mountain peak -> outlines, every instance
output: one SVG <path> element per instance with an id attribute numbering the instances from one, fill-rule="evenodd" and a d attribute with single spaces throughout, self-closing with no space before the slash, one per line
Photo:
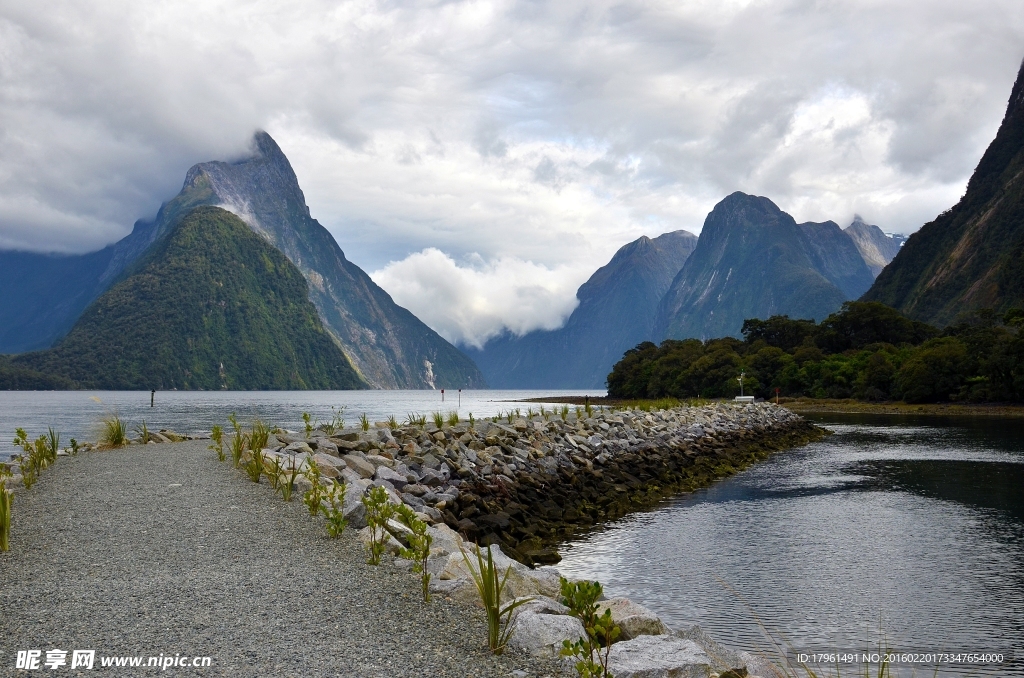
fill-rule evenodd
<path id="1" fill-rule="evenodd" d="M 1016 80 L 1011 92 L 1004 120 L 1018 113 L 1019 111 L 1024 110 L 1024 61 L 1022 61 Z"/>

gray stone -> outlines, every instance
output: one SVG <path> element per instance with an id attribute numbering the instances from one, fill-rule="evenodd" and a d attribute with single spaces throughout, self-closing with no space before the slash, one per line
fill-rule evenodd
<path id="1" fill-rule="evenodd" d="M 362 478 L 371 478 L 374 476 L 376 469 L 373 464 L 353 454 L 348 454 L 343 458 L 349 468 L 356 472 Z"/>
<path id="2" fill-rule="evenodd" d="M 617 678 L 709 678 L 712 671 L 711 661 L 705 652 L 693 641 L 666 635 L 656 636 L 644 635 L 634 639 L 613 644 L 609 653 L 608 670 Z"/>
<path id="3" fill-rule="evenodd" d="M 558 657 L 564 640 L 574 642 L 587 634 L 579 618 L 567 615 L 539 613 L 528 609 L 520 612 L 515 618 L 512 625 L 512 634 L 509 641 L 509 648 L 536 657 L 553 658 Z"/>
<path id="4" fill-rule="evenodd" d="M 339 456 L 339 451 L 337 445 L 332 441 L 320 439 L 322 440 L 318 440 L 317 451 L 326 454 L 331 455 L 336 457 Z"/>
<path id="5" fill-rule="evenodd" d="M 636 638 L 642 635 L 661 635 L 666 634 L 668 630 L 664 623 L 650 610 L 625 598 L 614 598 L 598 604 L 597 614 L 603 614 L 606 609 L 611 609 L 613 622 L 621 628 L 620 640 L 624 641 Z"/>
<path id="6" fill-rule="evenodd" d="M 379 466 L 374 474 L 374 478 L 378 480 L 387 481 L 391 486 L 400 491 L 408 484 L 408 480 L 406 476 L 385 466 Z"/>
<path id="7" fill-rule="evenodd" d="M 394 469 L 395 463 L 393 459 L 381 455 L 371 454 L 366 455 L 366 460 L 376 468 L 383 467 Z"/>
<path id="8" fill-rule="evenodd" d="M 290 453 L 299 453 L 312 454 L 313 452 L 312 448 L 304 441 L 297 441 L 288 444 L 284 449 L 285 452 Z"/>

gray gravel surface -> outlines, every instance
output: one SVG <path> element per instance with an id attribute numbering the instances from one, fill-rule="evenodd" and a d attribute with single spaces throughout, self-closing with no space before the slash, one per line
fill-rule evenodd
<path id="1" fill-rule="evenodd" d="M 206 448 L 206 440 L 60 457 L 31 490 L 15 496 L 11 551 L 0 554 L 0 675 L 32 675 L 38 672 L 15 671 L 15 654 L 18 649 L 95 649 L 98 656 L 175 654 L 213 657 L 211 668 L 99 668 L 80 674 L 247 676 L 558 676 L 556 666 L 517 656 L 494 657 L 486 650 L 486 627 L 482 610 L 437 597 L 429 604 L 422 603 L 417 577 L 387 564 L 370 567 L 353 530 L 335 540 L 327 539 L 322 519 L 309 517 L 298 495 L 286 504 L 264 483 L 258 486 Z M 73 675 L 66 666 L 45 675 Z"/>

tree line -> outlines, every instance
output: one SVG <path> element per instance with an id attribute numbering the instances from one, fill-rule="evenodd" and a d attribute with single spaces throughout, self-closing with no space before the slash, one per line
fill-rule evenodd
<path id="1" fill-rule="evenodd" d="M 730 397 L 740 394 L 739 376 L 743 373 L 743 389 L 746 394 L 769 398 L 775 395 L 818 398 L 853 398 L 870 401 L 901 400 L 911 403 L 950 402 L 1024 402 L 1024 309 L 1014 308 L 1000 316 L 989 310 L 979 311 L 942 330 L 905 317 L 896 310 L 876 302 L 849 302 L 820 323 L 783 316 L 746 320 L 741 328 L 743 339 L 728 337 L 706 340 L 665 340 L 659 346 L 647 341 L 626 352 L 606 379 L 610 397 L 632 399 L 672 397 Z"/>

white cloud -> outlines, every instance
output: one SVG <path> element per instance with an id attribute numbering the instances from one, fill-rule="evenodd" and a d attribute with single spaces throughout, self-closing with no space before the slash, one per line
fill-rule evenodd
<path id="1" fill-rule="evenodd" d="M 452 343 L 481 347 L 490 338 L 508 329 L 519 335 L 537 329 L 555 329 L 561 325 L 577 304 L 575 297 L 566 295 L 564 290 L 577 288 L 588 276 L 591 270 L 562 266 L 552 269 L 521 259 L 505 257 L 486 262 L 478 255 L 469 257 L 461 264 L 436 248 L 428 248 L 371 274 L 373 280 L 389 291 L 398 304 L 417 310 L 417 316 Z"/>

